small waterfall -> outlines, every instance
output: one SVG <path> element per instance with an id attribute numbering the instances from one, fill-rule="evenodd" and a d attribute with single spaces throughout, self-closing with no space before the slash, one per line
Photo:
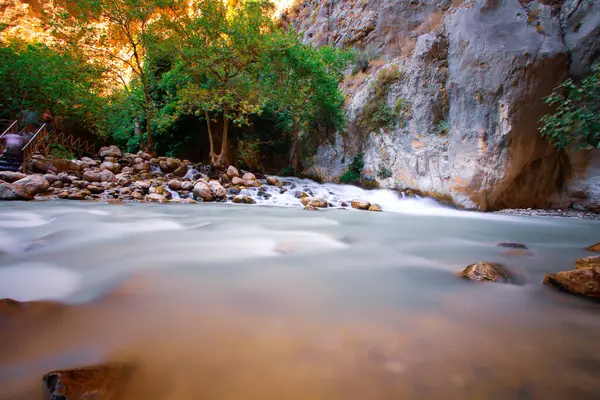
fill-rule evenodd
<path id="1" fill-rule="evenodd" d="M 159 165 L 155 164 L 151 164 L 150 167 L 151 172 L 154 173 L 161 172 L 161 169 Z"/>
<path id="2" fill-rule="evenodd" d="M 197 170 L 193 168 L 189 168 L 183 179 L 195 180 L 200 174 Z"/>
<path id="3" fill-rule="evenodd" d="M 178 192 L 171 189 L 166 185 L 163 185 L 164 188 L 171 194 L 171 198 L 174 199 L 180 199 L 181 197 Z"/>

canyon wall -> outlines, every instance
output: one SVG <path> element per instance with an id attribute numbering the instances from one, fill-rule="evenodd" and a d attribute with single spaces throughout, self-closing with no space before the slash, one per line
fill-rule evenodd
<path id="1" fill-rule="evenodd" d="M 347 102 L 348 127 L 331 141 L 320 146 L 315 156 L 305 162 L 306 172 L 334 181 L 341 176 L 356 154 L 364 154 L 363 181 L 377 181 L 380 186 L 401 190 L 411 189 L 452 198 L 455 203 L 480 210 L 525 207 L 561 208 L 570 207 L 600 211 L 600 149 L 559 152 L 540 137 L 538 119 L 548 111 L 542 99 L 566 78 L 585 76 L 600 59 L 600 3 L 593 0 L 481 0 L 473 1 L 447 0 L 397 0 L 319 1 L 309 0 L 288 11 L 287 19 L 314 45 L 328 44 L 353 48 L 371 61 L 350 71 L 344 82 Z M 388 108 L 387 126 L 365 124 L 365 111 L 381 100 Z M 395 117 L 389 122 L 390 109 Z"/>

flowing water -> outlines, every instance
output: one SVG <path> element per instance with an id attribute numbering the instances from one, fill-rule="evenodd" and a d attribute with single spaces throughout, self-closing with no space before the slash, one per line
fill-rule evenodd
<path id="1" fill-rule="evenodd" d="M 133 358 L 143 363 L 147 384 L 127 397 L 132 400 L 263 399 L 363 399 L 600 399 L 600 305 L 557 292 L 540 284 L 544 274 L 572 268 L 574 259 L 591 254 L 582 249 L 600 240 L 600 223 L 593 221 L 513 217 L 448 210 L 428 201 L 391 199 L 386 191 L 367 194 L 391 212 L 378 213 L 332 209 L 312 213 L 296 208 L 218 204 L 180 205 L 134 204 L 117 205 L 87 202 L 0 203 L 0 296 L 22 300 L 58 300 L 66 305 L 33 309 L 21 315 L 0 318 L 0 400 L 41 399 L 40 377 L 49 370 Z M 478 260 L 502 262 L 519 278 L 520 285 L 479 284 L 458 279 L 453 273 Z M 513 254 L 496 243 L 509 241 L 527 244 L 530 254 Z M 333 201 L 336 191 L 322 185 L 319 189 Z"/>

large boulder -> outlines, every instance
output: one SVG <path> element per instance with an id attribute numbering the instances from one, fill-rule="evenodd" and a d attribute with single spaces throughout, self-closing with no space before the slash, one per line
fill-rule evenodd
<path id="1" fill-rule="evenodd" d="M 600 242 L 599 242 L 592 245 L 587 248 L 588 251 L 596 252 L 600 252 Z"/>
<path id="2" fill-rule="evenodd" d="M 0 200 L 29 200 L 33 199 L 33 195 L 28 192 L 21 186 L 6 182 L 0 181 Z"/>
<path id="3" fill-rule="evenodd" d="M 105 147 L 107 146 L 101 148 L 99 152 L 99 156 L 102 158 L 107 157 L 111 157 L 120 158 L 122 155 L 121 151 L 117 146 L 113 145 L 110 146 Z"/>
<path id="4" fill-rule="evenodd" d="M 92 182 L 101 182 L 102 178 L 98 172 L 91 170 L 85 170 L 83 174 L 83 178 L 85 181 Z"/>
<path id="5" fill-rule="evenodd" d="M 13 184 L 20 186 L 28 192 L 33 195 L 46 191 L 50 185 L 48 181 L 44 179 L 42 175 L 34 174 L 17 181 Z"/>
<path id="6" fill-rule="evenodd" d="M 548 274 L 544 279 L 544 284 L 550 285 L 562 290 L 576 295 L 593 298 L 600 298 L 600 269 L 599 265 L 594 267 L 583 268 L 567 271 L 562 271 L 555 274 Z"/>
<path id="7" fill-rule="evenodd" d="M 111 171 L 107 170 L 104 170 L 99 173 L 99 177 L 100 176 L 102 182 L 116 182 L 117 180 L 116 176 Z"/>
<path id="8" fill-rule="evenodd" d="M 34 159 L 31 164 L 31 169 L 36 173 L 46 174 L 51 168 L 48 162 L 42 160 Z"/>
<path id="9" fill-rule="evenodd" d="M 575 264 L 575 268 L 578 269 L 588 268 L 599 267 L 600 269 L 600 256 L 590 256 L 588 257 L 580 258 L 576 260 Z"/>
<path id="10" fill-rule="evenodd" d="M 502 264 L 483 261 L 468 266 L 459 273 L 459 276 L 465 279 L 474 281 L 507 283 L 509 280 L 509 275 Z"/>
<path id="11" fill-rule="evenodd" d="M 205 182 L 201 180 L 197 181 L 193 189 L 193 194 L 195 199 L 197 200 L 208 201 L 212 201 L 214 200 L 214 196 L 211 190 L 209 185 Z"/>
<path id="12" fill-rule="evenodd" d="M 221 182 L 214 180 L 209 181 L 209 186 L 212 192 L 217 198 L 221 199 L 225 198 L 227 194 L 226 191 L 220 183 Z"/>
<path id="13" fill-rule="evenodd" d="M 6 171 L 0 171 L 0 180 L 5 182 L 12 183 L 17 181 L 26 177 L 27 175 L 20 172 Z"/>

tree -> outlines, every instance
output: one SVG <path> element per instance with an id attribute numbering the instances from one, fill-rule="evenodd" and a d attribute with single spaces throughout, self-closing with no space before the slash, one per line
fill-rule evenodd
<path id="1" fill-rule="evenodd" d="M 230 123 L 240 126 L 249 124 L 249 116 L 260 111 L 263 100 L 260 87 L 260 72 L 265 61 L 266 49 L 271 41 L 270 36 L 276 28 L 270 16 L 274 5 L 268 1 L 252 0 L 243 0 L 226 2 L 210 0 L 193 0 L 189 2 L 172 2 L 171 13 L 163 17 L 163 25 L 169 30 L 171 37 L 166 42 L 177 48 L 182 68 L 190 78 L 190 83 L 180 90 L 180 101 L 187 112 L 192 112 L 206 120 L 210 146 L 210 158 L 213 165 L 224 166 L 228 161 L 228 136 Z M 213 124 L 219 116 L 222 120 L 220 153 L 216 153 L 213 131 Z"/>
<path id="2" fill-rule="evenodd" d="M 92 129 L 100 129 L 100 120 L 105 105 L 99 94 L 104 90 L 101 79 L 102 70 L 98 65 L 85 61 L 78 55 L 65 50 L 59 51 L 38 43 L 29 43 L 13 39 L 4 43 L 0 42 L 0 108 L 10 119 L 16 119 L 23 110 L 41 111 L 48 108 L 53 115 L 62 117 Z"/>
<path id="3" fill-rule="evenodd" d="M 578 84 L 571 79 L 567 80 L 545 99 L 545 103 L 556 107 L 555 111 L 542 117 L 540 121 L 542 125 L 539 132 L 559 149 L 563 149 L 573 144 L 580 148 L 591 147 L 600 147 L 600 67 L 596 67 L 589 76 L 585 78 Z"/>
<path id="4" fill-rule="evenodd" d="M 338 130 L 343 127 L 345 119 L 343 111 L 344 97 L 339 87 L 344 69 L 350 60 L 350 53 L 329 46 L 325 46 L 315 49 L 302 43 L 294 31 L 279 37 L 278 44 L 273 46 L 269 64 L 270 97 L 277 103 L 280 109 L 289 112 L 293 122 L 292 131 L 294 147 L 294 167 L 297 173 L 302 171 L 302 154 L 300 140 L 300 130 L 302 129 L 306 139 L 317 131 L 316 125 L 323 123 Z"/>
<path id="5" fill-rule="evenodd" d="M 137 78 L 142 88 L 144 109 L 146 122 L 147 144 L 148 149 L 153 149 L 152 132 L 153 110 L 151 99 L 151 83 L 148 77 L 144 64 L 148 46 L 147 35 L 152 20 L 156 17 L 161 5 L 160 1 L 136 0 L 74 0 L 68 12 L 58 13 L 61 18 L 53 21 L 55 35 L 65 40 L 79 51 L 89 52 L 91 58 L 103 61 L 107 67 L 110 77 L 120 83 L 129 94 L 130 100 L 134 99 L 130 86 L 131 78 Z"/>

